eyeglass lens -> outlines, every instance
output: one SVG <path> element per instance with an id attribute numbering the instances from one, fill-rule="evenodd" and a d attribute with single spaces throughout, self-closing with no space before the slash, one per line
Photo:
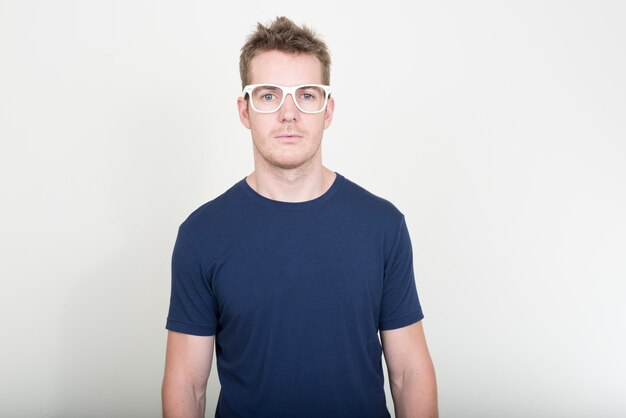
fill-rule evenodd
<path id="1" fill-rule="evenodd" d="M 251 96 L 254 108 L 260 111 L 270 112 L 275 111 L 279 108 L 283 100 L 284 92 L 280 87 L 268 85 L 254 87 L 252 91 Z M 325 104 L 326 94 L 323 88 L 316 86 L 302 86 L 296 90 L 294 99 L 298 107 L 304 112 L 316 112 L 321 110 Z"/>

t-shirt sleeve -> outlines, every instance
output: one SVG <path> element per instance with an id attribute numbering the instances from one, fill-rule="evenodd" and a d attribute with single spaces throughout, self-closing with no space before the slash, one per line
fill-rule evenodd
<path id="1" fill-rule="evenodd" d="M 392 249 L 385 263 L 385 270 L 383 282 L 383 292 L 379 324 L 380 330 L 387 330 L 399 328 L 415 323 L 423 319 L 423 315 L 416 288 L 413 266 L 413 258 L 411 242 L 405 221 L 403 217 Z"/>
<path id="2" fill-rule="evenodd" d="M 166 329 L 182 333 L 203 336 L 215 335 L 217 322 L 217 306 L 215 297 L 210 286 L 210 279 L 202 265 L 198 252 L 190 238 L 183 230 L 179 229 L 172 257 L 171 276 L 171 293 L 169 311 L 166 325 Z"/>

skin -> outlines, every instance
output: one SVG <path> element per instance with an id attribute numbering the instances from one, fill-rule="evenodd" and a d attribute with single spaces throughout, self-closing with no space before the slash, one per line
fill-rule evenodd
<path id="1" fill-rule="evenodd" d="M 300 202 L 314 199 L 325 193 L 335 180 L 336 174 L 322 164 L 321 144 L 324 130 L 331 125 L 336 101 L 331 96 L 325 111 L 317 114 L 305 114 L 298 110 L 291 96 L 287 96 L 282 106 L 277 112 L 266 114 L 256 113 L 242 97 L 238 99 L 237 106 L 241 123 L 251 131 L 255 169 L 246 179 L 249 185 L 260 194 L 270 199 L 288 202 Z M 427 347 L 422 325 L 422 321 L 396 330 L 381 331 L 381 339 L 389 376 L 396 416 L 400 418 L 415 418 L 437 417 L 437 394 L 434 368 Z M 162 389 L 163 411 L 165 418 L 188 417 L 204 417 L 207 381 L 211 370 L 214 345 L 214 337 L 202 337 L 168 331 L 165 372 Z M 251 60 L 249 84 L 269 83 L 286 86 L 306 84 L 322 84 L 322 66 L 316 57 L 304 54 L 290 54 L 273 50 L 260 53 Z"/>
<path id="2" fill-rule="evenodd" d="M 239 116 L 242 124 L 251 131 L 255 170 L 246 178 L 250 186 L 262 195 L 271 199 L 288 202 L 296 202 L 310 200 L 320 196 L 329 188 L 335 178 L 335 173 L 322 165 L 322 144 L 323 131 L 330 126 L 333 117 L 335 102 L 331 95 L 325 111 L 317 114 L 306 114 L 299 111 L 290 94 L 279 110 L 273 113 L 265 114 L 255 112 L 242 97 L 237 102 Z M 269 83 L 287 86 L 306 84 L 323 84 L 321 63 L 315 56 L 303 54 L 290 54 L 273 50 L 260 53 L 251 60 L 249 78 L 250 84 Z"/>
<path id="3" fill-rule="evenodd" d="M 396 418 L 438 418 L 437 389 L 435 370 L 427 346 L 422 321 L 402 328 L 380 332 L 382 346 L 388 370 L 390 383 Z"/>
<path id="4" fill-rule="evenodd" d="M 207 382 L 211 370 L 214 346 L 214 336 L 207 337 L 191 335 L 168 331 L 164 380 L 162 386 L 162 405 L 164 418 L 201 418 L 205 417 L 206 393 Z"/>

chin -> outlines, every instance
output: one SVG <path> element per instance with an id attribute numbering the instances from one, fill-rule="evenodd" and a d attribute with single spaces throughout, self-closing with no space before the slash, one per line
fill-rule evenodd
<path id="1" fill-rule="evenodd" d="M 319 146 L 315 149 L 304 149 L 304 147 L 298 149 L 294 148 L 290 149 L 269 149 L 263 150 L 255 146 L 255 158 L 260 157 L 269 166 L 285 170 L 291 170 L 300 168 L 308 165 L 319 157 L 320 148 Z"/>
<path id="2" fill-rule="evenodd" d="M 289 170 L 296 169 L 305 166 L 310 163 L 313 159 L 313 155 L 306 156 L 300 155 L 294 156 L 285 155 L 281 156 L 270 156 L 270 158 L 264 158 L 266 162 L 272 166 L 282 169 Z"/>
<path id="3" fill-rule="evenodd" d="M 305 165 L 310 160 L 296 160 L 298 161 L 290 160 L 275 160 L 273 161 L 268 161 L 272 166 L 285 170 L 291 170 L 299 168 Z"/>

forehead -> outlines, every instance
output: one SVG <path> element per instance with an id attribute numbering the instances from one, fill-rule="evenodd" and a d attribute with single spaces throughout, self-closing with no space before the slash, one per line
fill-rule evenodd
<path id="1" fill-rule="evenodd" d="M 271 50 L 259 53 L 250 61 L 249 76 L 249 84 L 269 83 L 290 86 L 302 84 L 322 84 L 322 65 L 316 56 L 309 54 L 298 54 L 282 52 L 282 51 Z"/>

